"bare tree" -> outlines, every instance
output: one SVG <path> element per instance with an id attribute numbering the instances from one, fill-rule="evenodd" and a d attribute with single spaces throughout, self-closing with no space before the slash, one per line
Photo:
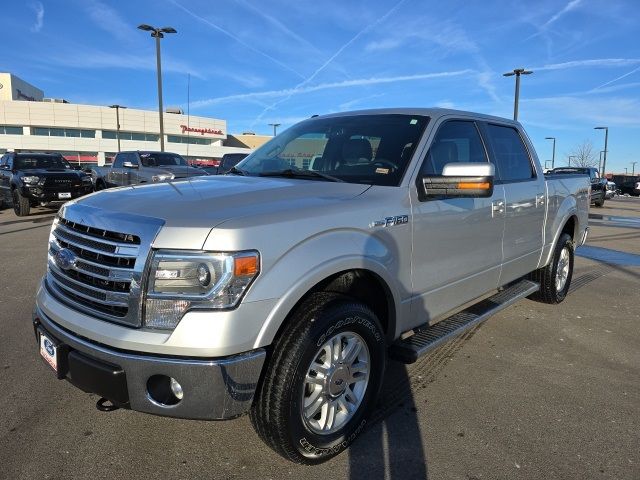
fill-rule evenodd
<path id="1" fill-rule="evenodd" d="M 599 160 L 596 155 L 594 149 L 592 142 L 589 140 L 583 140 L 583 142 L 576 146 L 567 156 L 567 158 L 571 157 L 571 165 L 579 167 L 593 167 L 598 166 Z"/>

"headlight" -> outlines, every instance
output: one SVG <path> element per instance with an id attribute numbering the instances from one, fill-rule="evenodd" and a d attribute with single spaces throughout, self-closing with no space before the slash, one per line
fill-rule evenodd
<path id="1" fill-rule="evenodd" d="M 236 307 L 247 288 L 259 273 L 259 254 L 254 251 L 226 253 L 167 251 L 160 250 L 154 253 L 151 263 L 146 293 L 144 322 L 146 327 L 169 329 L 175 327 L 187 310 L 200 309 L 220 309 Z"/>
<path id="2" fill-rule="evenodd" d="M 37 176 L 23 176 L 22 179 L 24 183 L 32 184 L 36 183 L 41 179 Z"/>
<path id="3" fill-rule="evenodd" d="M 82 182 L 87 183 L 92 183 L 92 178 L 88 176 L 84 176 L 86 177 L 82 177 Z"/>
<path id="4" fill-rule="evenodd" d="M 172 174 L 160 174 L 158 175 L 153 175 L 152 177 L 152 181 L 155 182 L 160 182 L 174 179 L 176 175 Z"/>

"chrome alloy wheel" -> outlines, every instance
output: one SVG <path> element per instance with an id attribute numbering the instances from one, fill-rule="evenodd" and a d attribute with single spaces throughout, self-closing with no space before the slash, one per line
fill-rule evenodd
<path id="1" fill-rule="evenodd" d="M 302 393 L 302 416 L 305 423 L 312 432 L 323 435 L 331 434 L 345 425 L 354 415 L 361 403 L 366 392 L 369 379 L 370 356 L 367 344 L 361 336 L 353 332 L 341 332 L 329 339 L 319 348 L 308 367 Z"/>
<path id="2" fill-rule="evenodd" d="M 562 250 L 559 257 L 556 274 L 555 284 L 557 293 L 563 290 L 566 284 L 568 277 L 569 273 L 570 261 L 570 253 L 568 247 L 565 246 Z"/>

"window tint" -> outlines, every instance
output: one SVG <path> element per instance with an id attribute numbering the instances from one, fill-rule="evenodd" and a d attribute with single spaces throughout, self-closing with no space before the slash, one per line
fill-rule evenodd
<path id="1" fill-rule="evenodd" d="M 460 163 L 464 162 L 481 163 L 486 163 L 487 161 L 485 150 L 475 123 L 471 121 L 460 121 L 456 120 L 446 122 L 440 127 L 428 152 L 422 167 L 421 174 L 437 175 L 441 175 L 445 165 L 449 163 Z"/>
<path id="2" fill-rule="evenodd" d="M 139 165 L 138 155 L 135 153 L 128 153 L 125 161 L 131 162 L 131 164 L 135 165 Z"/>
<path id="3" fill-rule="evenodd" d="M 126 154 L 118 154 L 114 159 L 112 167 L 115 168 L 122 168 L 124 160 Z"/>
<path id="4" fill-rule="evenodd" d="M 535 172 L 526 149 L 520 136 L 515 128 L 488 124 L 487 128 L 491 144 L 494 152 L 498 179 L 507 182 L 524 180 L 535 178 Z"/>

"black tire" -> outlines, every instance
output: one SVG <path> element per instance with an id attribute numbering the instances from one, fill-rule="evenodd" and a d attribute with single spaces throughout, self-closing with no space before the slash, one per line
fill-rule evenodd
<path id="1" fill-rule="evenodd" d="M 317 293 L 312 295 L 297 308 L 288 325 L 276 341 L 250 414 L 251 421 L 260 438 L 276 452 L 290 461 L 306 464 L 318 464 L 330 459 L 348 447 L 363 429 L 368 416 L 373 409 L 382 383 L 386 361 L 386 346 L 385 335 L 375 314 L 366 306 L 348 297 L 331 293 Z M 333 432 L 322 434 L 316 433 L 303 417 L 305 378 L 313 362 L 317 360 L 318 351 L 327 341 L 341 334 L 351 335 L 355 333 L 366 344 L 369 361 L 368 383 L 361 394 L 361 402 L 344 425 Z M 327 382 L 330 385 L 349 385 L 349 381 L 338 380 Z M 343 414 L 347 411 L 338 406 L 333 415 L 336 419 L 339 411 Z"/>
<path id="2" fill-rule="evenodd" d="M 560 303 L 565 299 L 570 287 L 572 277 L 574 262 L 574 244 L 569 234 L 562 233 L 555 247 L 553 257 L 551 261 L 547 266 L 530 273 L 530 279 L 540 284 L 540 290 L 529 297 L 529 298 L 543 303 L 554 304 Z M 560 289 L 556 289 L 556 280 L 560 261 L 562 253 L 567 248 L 568 258 L 568 270 L 565 283 Z"/>
<path id="3" fill-rule="evenodd" d="M 31 205 L 29 199 L 22 196 L 18 189 L 14 189 L 12 193 L 13 201 L 13 205 L 14 211 L 17 216 L 28 216 L 30 212 Z"/>
<path id="4" fill-rule="evenodd" d="M 96 180 L 94 191 L 98 191 L 106 189 L 106 185 L 104 181 L 101 179 Z"/>
<path id="5" fill-rule="evenodd" d="M 605 202 L 605 200 L 603 197 L 601 200 L 594 202 L 594 205 L 597 207 L 603 207 Z"/>

